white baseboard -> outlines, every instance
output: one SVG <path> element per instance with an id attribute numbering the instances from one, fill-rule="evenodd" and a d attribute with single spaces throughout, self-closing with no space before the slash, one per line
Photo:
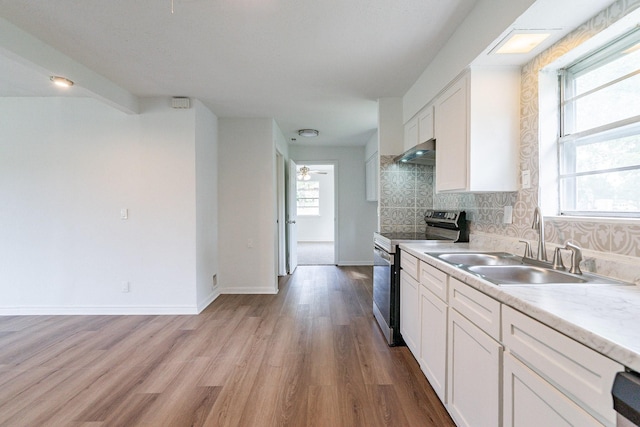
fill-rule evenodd
<path id="1" fill-rule="evenodd" d="M 221 289 L 221 294 L 272 294 L 274 295 L 278 293 L 278 289 L 269 289 L 253 287 L 230 287 L 228 288 Z"/>
<path id="2" fill-rule="evenodd" d="M 372 266 L 374 262 L 370 261 L 341 261 L 336 265 L 341 266 Z"/>
<path id="3" fill-rule="evenodd" d="M 198 307 L 194 306 L 29 306 L 24 307 L 0 307 L 0 316 L 31 315 L 194 315 L 198 314 Z"/>
<path id="4" fill-rule="evenodd" d="M 205 309 L 214 301 L 221 295 L 220 288 L 219 286 L 216 286 L 213 290 L 206 298 L 199 302 L 198 301 L 197 312 L 200 313 Z"/>

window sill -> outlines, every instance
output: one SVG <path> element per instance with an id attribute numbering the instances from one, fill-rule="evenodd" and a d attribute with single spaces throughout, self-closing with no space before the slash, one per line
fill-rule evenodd
<path id="1" fill-rule="evenodd" d="M 579 216 L 557 215 L 544 215 L 545 220 L 550 220 L 560 222 L 571 222 L 593 223 L 595 222 L 600 223 L 621 224 L 640 225 L 640 218 L 620 217 L 589 216 Z"/>

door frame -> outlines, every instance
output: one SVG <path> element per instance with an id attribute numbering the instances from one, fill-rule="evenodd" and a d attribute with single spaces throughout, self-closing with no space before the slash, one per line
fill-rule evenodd
<path id="1" fill-rule="evenodd" d="M 338 214 L 339 210 L 339 160 L 308 160 L 292 159 L 296 164 L 301 165 L 313 166 L 316 165 L 333 165 L 334 183 L 334 249 L 334 256 L 333 265 L 339 265 L 338 260 L 340 259 L 339 254 L 339 218 Z"/>

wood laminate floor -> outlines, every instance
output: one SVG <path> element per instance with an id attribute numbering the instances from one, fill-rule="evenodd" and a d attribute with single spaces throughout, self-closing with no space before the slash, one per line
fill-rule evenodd
<path id="1" fill-rule="evenodd" d="M 416 361 L 405 347 L 388 348 L 372 316 L 371 267 L 308 266 L 298 268 L 294 275 L 281 278 L 279 295 L 223 295 L 198 316 L 22 316 L 0 317 L 0 426 L 423 426 L 454 426 L 449 417 L 422 374 Z"/>

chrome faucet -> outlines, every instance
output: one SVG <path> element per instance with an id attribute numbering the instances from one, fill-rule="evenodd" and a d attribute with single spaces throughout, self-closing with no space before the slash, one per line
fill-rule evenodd
<path id="1" fill-rule="evenodd" d="M 534 210 L 534 214 L 532 228 L 533 229 L 538 231 L 538 250 L 536 259 L 543 261 L 548 261 L 546 251 L 546 247 L 544 239 L 544 220 L 538 205 Z"/>
<path id="2" fill-rule="evenodd" d="M 582 260 L 582 255 L 581 248 L 578 246 L 569 242 L 565 243 L 565 249 L 569 250 L 572 252 L 571 256 L 571 260 L 570 273 L 575 274 L 582 274 L 582 272 L 579 265 Z"/>

